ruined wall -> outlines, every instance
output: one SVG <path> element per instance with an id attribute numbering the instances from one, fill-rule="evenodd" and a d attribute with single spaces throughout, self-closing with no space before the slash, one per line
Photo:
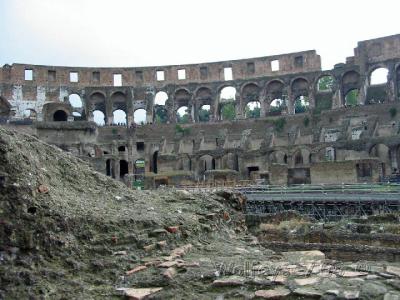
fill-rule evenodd
<path id="1" fill-rule="evenodd" d="M 41 66 L 17 64 L 3 66 L 0 75 L 0 121 L 15 122 L 24 118 L 25 109 L 35 112 L 29 118 L 38 121 L 37 134 L 48 142 L 56 144 L 93 162 L 97 169 L 117 178 L 130 174 L 138 173 L 137 161 L 144 160 L 146 172 L 161 173 L 184 171 L 191 173 L 193 180 L 200 180 L 211 170 L 234 170 L 240 179 L 263 178 L 275 184 L 319 182 L 333 182 L 339 180 L 339 173 L 347 174 L 346 181 L 357 181 L 366 168 L 356 171 L 355 161 L 376 157 L 382 165 L 372 168 L 371 182 L 398 171 L 400 158 L 399 144 L 400 56 L 400 34 L 358 43 L 354 56 L 347 58 L 346 64 L 338 64 L 331 70 L 321 71 L 320 58 L 315 51 L 309 51 L 251 59 L 192 65 L 133 68 L 86 68 Z M 223 120 L 222 109 L 227 100 L 222 97 L 224 87 L 235 87 L 233 102 L 235 113 L 233 121 Z M 387 83 L 375 85 L 371 81 L 371 73 L 378 68 L 387 68 Z M 116 126 L 113 114 L 117 109 L 126 112 L 126 126 Z M 135 113 L 139 108 L 146 111 L 146 125 L 135 125 Z M 321 176 L 326 161 L 333 161 L 337 175 Z M 67 98 L 72 94 L 79 95 L 84 105 L 80 108 L 72 107 Z M 177 111 L 183 106 L 187 107 L 188 117 L 185 124 L 175 125 L 180 121 Z M 103 112 L 105 126 L 97 126 L 92 122 L 96 111 Z M 259 106 L 259 114 L 255 118 L 249 113 L 247 104 L 257 102 Z M 164 105 L 155 105 L 157 92 L 166 92 L 167 99 Z M 209 120 L 202 120 L 200 114 L 202 105 L 210 105 Z M 160 123 L 156 116 L 159 108 L 165 109 L 167 119 Z M 114 86 L 113 74 L 121 74 L 122 86 Z M 225 78 L 224 68 L 232 68 L 232 78 Z M 178 79 L 178 70 L 185 70 L 185 79 Z M 25 78 L 25 70 L 30 70 L 32 78 Z M 157 78 L 158 71 L 163 71 L 164 79 Z M 280 61 L 278 69 L 272 70 L 276 61 Z M 328 77 L 328 83 L 321 84 L 321 79 Z M 352 91 L 357 92 L 351 101 L 349 96 Z M 279 106 L 273 105 L 276 99 L 281 101 Z M 86 124 L 79 128 L 77 120 Z"/>

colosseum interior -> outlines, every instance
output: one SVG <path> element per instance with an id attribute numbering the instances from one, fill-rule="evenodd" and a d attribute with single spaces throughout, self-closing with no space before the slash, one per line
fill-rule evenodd
<path id="1" fill-rule="evenodd" d="M 353 56 L 346 58 L 346 63 L 336 64 L 332 70 L 321 70 L 321 59 L 315 50 L 255 58 L 199 64 L 144 67 L 108 68 L 66 67 L 23 64 L 3 65 L 0 74 L 0 114 L 2 123 L 32 131 L 41 139 L 74 154 L 91 163 L 98 171 L 131 184 L 144 179 L 147 187 L 154 187 L 162 184 L 181 185 L 208 182 L 223 184 L 243 180 L 261 181 L 273 185 L 372 182 L 382 181 L 399 173 L 400 155 L 400 34 L 358 42 Z M 374 82 L 374 73 L 382 73 L 385 80 Z"/>

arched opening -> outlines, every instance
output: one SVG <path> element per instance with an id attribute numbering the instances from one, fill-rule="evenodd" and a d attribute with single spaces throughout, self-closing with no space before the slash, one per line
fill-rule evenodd
<path id="1" fill-rule="evenodd" d="M 57 110 L 53 115 L 53 121 L 59 122 L 62 121 L 67 121 L 68 117 L 66 112 L 62 110 Z"/>
<path id="2" fill-rule="evenodd" d="M 227 103 L 222 103 L 220 104 L 219 115 L 219 119 L 222 120 L 234 120 L 236 115 L 234 102 L 229 102 Z"/>
<path id="3" fill-rule="evenodd" d="M 380 67 L 371 72 L 370 77 L 370 85 L 375 85 L 386 84 L 388 75 L 389 72 L 387 68 Z"/>
<path id="4" fill-rule="evenodd" d="M 162 91 L 159 91 L 155 96 L 154 103 L 155 105 L 159 105 L 164 106 L 167 100 L 168 100 L 168 96 L 166 92 Z"/>
<path id="5" fill-rule="evenodd" d="M 128 162 L 125 160 L 120 160 L 120 178 L 122 178 L 127 174 L 129 173 L 128 166 Z"/>
<path id="6" fill-rule="evenodd" d="M 208 170 L 212 170 L 213 168 L 213 157 L 209 155 L 204 155 L 199 158 L 199 170 L 201 175 L 205 173 L 204 172 Z M 214 170 L 215 168 L 215 160 L 214 162 Z"/>
<path id="7" fill-rule="evenodd" d="M 236 93 L 236 88 L 231 86 L 228 86 L 221 89 L 219 98 L 220 102 L 226 102 L 235 101 Z"/>
<path id="8" fill-rule="evenodd" d="M 380 161 L 382 165 L 382 174 L 380 175 L 385 176 L 388 170 L 389 171 L 390 171 L 391 165 L 391 157 L 389 149 L 386 145 L 382 144 L 376 144 L 371 148 L 370 152 L 370 156 L 373 157 L 379 158 Z"/>
<path id="9" fill-rule="evenodd" d="M 214 158 L 213 158 L 211 162 L 211 169 L 214 170 L 216 169 L 216 162 Z"/>
<path id="10" fill-rule="evenodd" d="M 158 173 L 158 151 L 156 151 L 153 153 L 152 162 L 152 170 L 154 173 Z"/>
<path id="11" fill-rule="evenodd" d="M 269 112 L 271 115 L 280 115 L 284 109 L 285 108 L 284 103 L 285 102 L 281 99 L 275 99 L 270 103 L 270 107 Z"/>
<path id="12" fill-rule="evenodd" d="M 358 102 L 358 98 L 359 90 L 357 89 L 353 89 L 349 91 L 348 91 L 345 96 L 345 105 L 348 106 L 356 106 Z"/>
<path id="13" fill-rule="evenodd" d="M 163 123 L 167 123 L 168 119 L 168 113 L 165 107 L 166 102 L 168 98 L 168 96 L 166 92 L 160 91 L 155 95 L 154 104 L 154 122 L 159 124 Z"/>
<path id="14" fill-rule="evenodd" d="M 302 166 L 303 164 L 303 157 L 301 152 L 300 151 L 296 153 L 295 156 L 294 163 L 295 167 Z"/>
<path id="15" fill-rule="evenodd" d="M 325 160 L 330 161 L 335 161 L 336 159 L 336 155 L 335 148 L 331 147 L 326 147 L 325 150 Z"/>
<path id="16" fill-rule="evenodd" d="M 22 115 L 24 119 L 36 119 L 37 113 L 36 115 L 36 111 L 32 109 L 27 109 L 23 111 Z"/>
<path id="17" fill-rule="evenodd" d="M 146 124 L 146 114 L 147 114 L 146 110 L 141 108 L 134 111 L 134 122 L 137 124 L 142 125 Z"/>
<path id="18" fill-rule="evenodd" d="M 118 110 L 113 111 L 113 124 L 116 125 L 126 125 L 127 122 L 126 117 L 126 112 L 120 109 L 116 109 Z"/>
<path id="19" fill-rule="evenodd" d="M 126 151 L 126 147 L 123 145 L 122 145 L 118 147 L 118 151 L 121 152 L 125 152 Z"/>
<path id="20" fill-rule="evenodd" d="M 319 78 L 317 84 L 317 90 L 320 92 L 328 92 L 332 91 L 334 80 L 333 76 L 329 75 L 327 75 Z"/>
<path id="21" fill-rule="evenodd" d="M 107 159 L 106 164 L 106 175 L 108 176 L 112 176 L 110 177 L 115 178 L 114 165 L 114 160 L 110 159 Z"/>
<path id="22" fill-rule="evenodd" d="M 95 123 L 100 126 L 104 126 L 105 124 L 105 116 L 103 112 L 99 110 L 95 110 L 94 112 L 93 110 L 93 118 Z"/>
<path id="23" fill-rule="evenodd" d="M 252 83 L 248 83 L 243 87 L 241 95 L 242 95 L 242 100 L 243 98 L 244 102 L 254 102 L 259 100 L 259 93 L 260 89 L 257 84 Z"/>
<path id="24" fill-rule="evenodd" d="M 210 118 L 210 110 L 211 106 L 209 105 L 202 105 L 199 110 L 198 115 L 200 123 L 201 122 L 209 122 Z"/>
<path id="25" fill-rule="evenodd" d="M 285 154 L 283 158 L 283 163 L 286 164 L 287 164 L 287 155 Z"/>
<path id="26" fill-rule="evenodd" d="M 77 109 L 82 108 L 83 104 L 83 103 L 80 96 L 77 94 L 70 94 L 68 98 L 69 102 L 74 109 L 76 108 Z"/>
<path id="27" fill-rule="evenodd" d="M 247 104 L 245 108 L 245 114 L 246 118 L 259 118 L 261 114 L 260 115 L 261 106 L 259 101 L 254 101 L 247 103 Z"/>
<path id="28" fill-rule="evenodd" d="M 272 152 L 269 156 L 269 161 L 274 164 L 287 164 L 287 156 L 285 152 L 279 150 Z"/>
<path id="29" fill-rule="evenodd" d="M 303 113 L 307 111 L 309 107 L 309 100 L 307 96 L 298 96 L 296 99 L 294 104 L 295 114 L 302 113 Z"/>
<path id="30" fill-rule="evenodd" d="M 190 119 L 190 116 L 188 112 L 188 108 L 187 106 L 183 106 L 178 109 L 176 114 L 177 120 L 178 123 L 182 124 L 189 123 Z"/>

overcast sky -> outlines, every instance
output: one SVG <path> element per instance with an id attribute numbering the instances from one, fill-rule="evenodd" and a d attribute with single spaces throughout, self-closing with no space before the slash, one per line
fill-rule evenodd
<path id="1" fill-rule="evenodd" d="M 358 41 L 400 33 L 400 22 L 399 18 L 400 0 L 361 1 L 341 0 L 330 1 L 296 0 L 257 1 L 211 0 L 186 1 L 168 0 L 142 0 L 0 0 L 0 64 L 23 63 L 76 66 L 143 66 L 194 63 L 265 56 L 314 49 L 321 55 L 323 69 L 332 68 L 335 63 L 344 62 L 346 57 L 352 55 Z"/>

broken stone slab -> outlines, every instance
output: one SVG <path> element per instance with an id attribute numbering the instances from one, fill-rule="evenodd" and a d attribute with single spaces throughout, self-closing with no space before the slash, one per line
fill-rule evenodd
<path id="1" fill-rule="evenodd" d="M 268 290 L 258 290 L 255 292 L 255 296 L 258 297 L 266 299 L 279 299 L 287 296 L 291 293 L 290 290 L 287 289 L 282 287 L 279 287 L 274 289 Z"/>
<path id="2" fill-rule="evenodd" d="M 272 276 L 267 276 L 267 279 L 272 282 L 275 283 L 281 284 L 285 284 L 287 281 L 287 277 L 282 275 L 276 275 Z"/>
<path id="3" fill-rule="evenodd" d="M 166 232 L 168 231 L 162 228 L 158 228 L 160 229 L 156 229 L 149 233 L 149 237 L 153 237 L 166 236 L 168 232 Z"/>
<path id="4" fill-rule="evenodd" d="M 192 248 L 192 244 L 188 244 L 184 245 L 175 249 L 171 252 L 171 256 L 176 257 L 181 257 L 188 253 Z"/>
<path id="5" fill-rule="evenodd" d="M 156 244 L 149 244 L 151 245 L 147 245 L 142 248 L 145 250 L 145 252 L 149 252 L 155 249 L 156 248 Z"/>
<path id="6" fill-rule="evenodd" d="M 347 300 L 359 299 L 360 293 L 358 290 L 352 290 L 354 291 L 346 290 L 342 292 L 343 297 L 341 297 Z"/>
<path id="7" fill-rule="evenodd" d="M 316 284 L 320 281 L 320 278 L 316 277 L 311 277 L 307 278 L 299 278 L 294 280 L 295 284 L 299 286 L 311 285 Z"/>
<path id="8" fill-rule="evenodd" d="M 163 276 L 168 279 L 170 280 L 174 278 L 177 273 L 177 271 L 175 267 L 169 267 L 168 269 L 163 272 Z"/>
<path id="9" fill-rule="evenodd" d="M 232 276 L 228 277 L 219 279 L 213 281 L 212 285 L 215 287 L 237 286 L 241 286 L 244 285 L 245 281 L 245 278 L 237 276 Z"/>
<path id="10" fill-rule="evenodd" d="M 164 288 L 158 287 L 154 287 L 156 288 L 130 288 L 125 290 L 125 297 L 126 295 L 128 299 L 133 300 L 141 300 L 162 290 Z"/>
<path id="11" fill-rule="evenodd" d="M 303 264 L 310 261 L 321 261 L 325 260 L 325 254 L 322 252 L 318 250 L 313 250 L 309 251 L 299 251 L 281 252 L 282 256 L 292 264 Z"/>
<path id="12" fill-rule="evenodd" d="M 123 250 L 122 251 L 118 251 L 114 252 L 113 253 L 114 256 L 118 256 L 127 255 L 127 251 Z"/>
<path id="13" fill-rule="evenodd" d="M 294 290 L 294 294 L 307 297 L 314 298 L 314 297 L 319 298 L 323 295 L 323 293 L 315 289 L 308 287 L 302 287 Z"/>
<path id="14" fill-rule="evenodd" d="M 351 278 L 365 276 L 369 274 L 366 272 L 349 271 L 341 271 L 337 274 L 340 276 L 346 278 Z"/>
<path id="15" fill-rule="evenodd" d="M 387 266 L 386 268 L 386 272 L 390 274 L 392 274 L 400 277 L 400 267 L 391 266 Z"/>
<path id="16" fill-rule="evenodd" d="M 179 264 L 185 263 L 183 262 L 185 261 L 177 259 L 179 260 L 167 261 L 162 263 L 157 266 L 160 268 L 167 268 L 177 266 Z"/>
<path id="17" fill-rule="evenodd" d="M 400 300 L 400 293 L 397 293 L 392 291 L 387 293 L 384 296 L 383 300 Z"/>
<path id="18" fill-rule="evenodd" d="M 138 266 L 126 272 L 127 277 L 128 276 L 130 275 L 146 269 L 147 269 L 147 266 L 143 265 L 139 265 L 141 266 Z"/>

